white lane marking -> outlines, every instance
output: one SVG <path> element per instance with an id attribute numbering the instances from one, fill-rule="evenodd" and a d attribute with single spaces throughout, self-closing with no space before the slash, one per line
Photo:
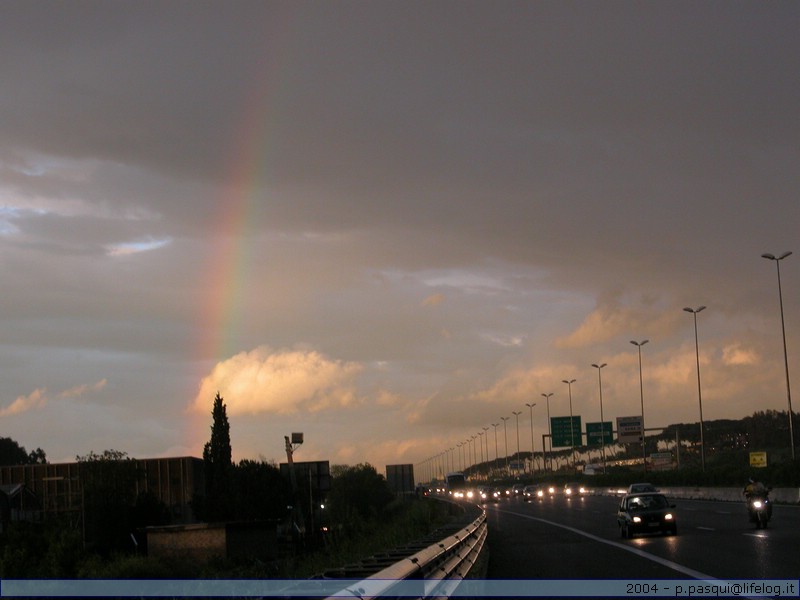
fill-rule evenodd
<path id="1" fill-rule="evenodd" d="M 708 527 L 701 526 L 697 526 L 696 529 L 708 531 L 714 531 L 717 529 Z"/>
<path id="2" fill-rule="evenodd" d="M 652 561 L 696 579 L 716 580 L 716 578 L 655 555 L 649 553 L 632 546 L 608 540 L 578 529 L 565 525 L 544 519 L 502 509 L 496 511 L 540 522 L 567 530 L 595 541 L 619 548 L 637 555 L 641 557 Z"/>
<path id="3" fill-rule="evenodd" d="M 764 534 L 760 533 L 744 533 L 741 535 L 745 535 L 762 539 L 764 539 L 768 538 L 768 536 Z"/>

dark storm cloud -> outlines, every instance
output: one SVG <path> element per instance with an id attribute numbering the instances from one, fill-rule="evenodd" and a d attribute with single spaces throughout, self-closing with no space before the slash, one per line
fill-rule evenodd
<path id="1" fill-rule="evenodd" d="M 136 405 L 136 380 L 148 381 L 143 410 L 160 409 L 163 395 L 174 399 L 171 416 L 187 405 L 212 367 L 194 346 L 213 327 L 226 327 L 235 353 L 269 362 L 319 355 L 319 365 L 356 364 L 363 386 L 353 397 L 377 396 L 409 423 L 444 422 L 453 406 L 466 401 L 483 419 L 608 354 L 630 376 L 627 327 L 652 337 L 664 399 L 690 376 L 684 304 L 707 303 L 708 362 L 724 362 L 716 381 L 735 373 L 759 385 L 749 369 L 769 374 L 774 361 L 766 339 L 774 332 L 774 273 L 759 254 L 794 248 L 797 240 L 800 140 L 800 6 L 788 3 L 478 2 L 148 2 L 4 2 L 0 8 L 0 224 L 4 364 L 19 365 L 38 355 L 37 366 L 8 373 L 15 386 L 0 409 L 41 389 L 70 389 L 108 378 L 98 397 L 113 415 L 115 405 Z M 747 399 L 720 386 L 717 405 L 744 412 Z M 787 262 L 787 310 L 797 312 L 797 285 Z M 204 323 L 214 301 L 239 321 Z M 378 429 L 382 412 L 367 415 Z M 359 457 L 350 444 L 340 456 Z"/>

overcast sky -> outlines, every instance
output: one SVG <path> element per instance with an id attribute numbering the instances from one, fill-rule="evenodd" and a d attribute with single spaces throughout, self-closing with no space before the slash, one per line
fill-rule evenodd
<path id="1" fill-rule="evenodd" d="M 761 409 L 787 410 L 776 265 L 760 255 L 796 251 L 781 264 L 790 377 L 800 377 L 800 6 L 795 2 L 429 2 L 73 1 L 8 0 L 0 4 L 0 432 L 55 462 L 112 448 L 137 458 L 202 455 L 217 391 L 227 403 L 234 459 L 283 459 L 283 436 L 301 430 L 306 440 L 295 459 L 383 465 L 421 462 L 519 411 L 522 450 L 530 449 L 530 402 L 539 450 L 551 391 L 550 416 L 569 415 L 567 379 L 572 379 L 573 411 L 586 423 L 601 420 L 597 363 L 601 363 L 604 419 L 641 414 L 637 349 L 629 341 L 649 339 L 642 349 L 645 418 L 648 428 L 700 420 L 693 318 L 682 308 L 708 306 L 697 316 L 704 419 L 741 418 Z"/>

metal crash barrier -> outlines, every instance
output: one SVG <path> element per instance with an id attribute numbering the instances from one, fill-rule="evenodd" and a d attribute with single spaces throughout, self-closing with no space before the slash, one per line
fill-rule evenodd
<path id="1" fill-rule="evenodd" d="M 476 563 L 483 548 L 487 535 L 486 513 L 478 505 L 463 505 L 467 519 L 473 519 L 465 526 L 459 524 L 457 530 L 441 528 L 433 533 L 446 536 L 441 539 L 425 540 L 363 561 L 357 565 L 327 572 L 325 576 L 350 580 L 348 585 L 328 599 L 348 597 L 359 598 L 366 600 L 373 598 L 390 598 L 396 595 L 408 597 L 408 589 L 414 589 L 414 595 L 420 598 L 449 596 Z M 375 569 L 369 574 L 370 567 Z M 353 585 L 353 579 L 359 580 Z"/>

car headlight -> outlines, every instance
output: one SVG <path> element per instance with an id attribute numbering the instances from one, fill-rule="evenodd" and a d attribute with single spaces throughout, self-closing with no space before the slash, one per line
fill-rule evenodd
<path id="1" fill-rule="evenodd" d="M 761 508 L 763 505 L 761 501 L 757 500 L 753 502 L 754 509 L 755 508 Z"/>
<path id="2" fill-rule="evenodd" d="M 544 493 L 542 490 L 538 490 L 537 492 L 537 496 L 539 497 L 543 497 Z"/>
<path id="3" fill-rule="evenodd" d="M 470 498 L 471 498 L 475 495 L 474 494 L 472 491 L 468 491 L 467 493 L 467 497 Z"/>
<path id="4" fill-rule="evenodd" d="M 637 516 L 634 516 L 632 519 L 633 522 L 636 523 L 640 523 L 641 521 L 641 517 Z"/>
<path id="5" fill-rule="evenodd" d="M 665 520 L 673 520 L 673 515 L 670 513 L 666 513 L 664 517 Z"/>
<path id="6" fill-rule="evenodd" d="M 579 491 L 581 494 L 585 493 L 585 488 L 581 487 L 579 490 Z"/>

